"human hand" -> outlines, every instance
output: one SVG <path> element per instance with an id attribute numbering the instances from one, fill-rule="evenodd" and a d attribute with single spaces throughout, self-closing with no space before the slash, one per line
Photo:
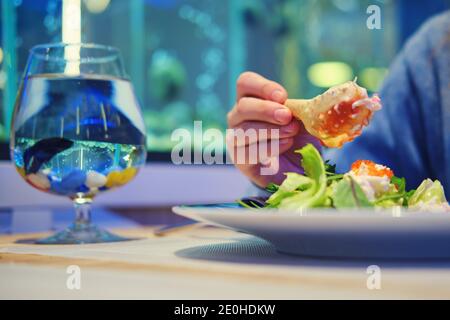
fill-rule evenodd
<path id="1" fill-rule="evenodd" d="M 237 102 L 227 116 L 229 129 L 256 129 L 257 135 L 254 139 L 246 139 L 244 143 L 240 145 L 233 140 L 227 139 L 227 144 L 236 167 L 253 182 L 264 189 L 269 183 L 281 183 L 284 179 L 284 172 L 299 172 L 299 155 L 293 152 L 310 142 L 319 147 L 318 140 L 308 133 L 301 122 L 293 118 L 291 111 L 284 104 L 288 96 L 285 89 L 279 84 L 273 81 L 269 80 L 254 72 L 243 72 L 237 80 Z M 255 150 L 255 143 L 258 151 L 262 147 L 267 149 L 267 159 L 262 159 L 260 155 L 256 155 L 257 163 L 251 163 L 248 159 L 251 152 Z M 273 165 L 275 160 L 277 167 L 276 173 L 268 175 L 261 174 L 262 168 Z M 236 155 L 241 151 L 245 151 L 247 161 L 236 161 Z M 279 136 L 270 136 L 271 129 L 279 129 Z M 267 129 L 268 135 L 260 134 L 260 129 Z M 277 143 L 279 148 L 272 148 L 273 143 Z"/>

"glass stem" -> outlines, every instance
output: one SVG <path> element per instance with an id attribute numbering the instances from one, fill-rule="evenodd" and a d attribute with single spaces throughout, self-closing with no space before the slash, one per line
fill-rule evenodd
<path id="1" fill-rule="evenodd" d="M 89 199 L 83 198 L 78 198 L 74 199 L 74 204 L 76 217 L 75 222 L 77 224 L 82 224 L 86 225 L 90 224 L 91 220 L 91 202 L 93 202 Z"/>

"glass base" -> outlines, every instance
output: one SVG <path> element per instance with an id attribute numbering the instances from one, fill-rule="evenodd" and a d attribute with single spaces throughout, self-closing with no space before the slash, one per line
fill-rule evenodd
<path id="1" fill-rule="evenodd" d="M 64 230 L 56 233 L 46 238 L 40 239 L 35 242 L 37 244 L 82 244 L 93 243 L 116 242 L 123 241 L 136 240 L 136 238 L 127 238 L 116 235 L 106 230 L 102 229 L 91 223 L 79 223 L 75 222 Z"/>

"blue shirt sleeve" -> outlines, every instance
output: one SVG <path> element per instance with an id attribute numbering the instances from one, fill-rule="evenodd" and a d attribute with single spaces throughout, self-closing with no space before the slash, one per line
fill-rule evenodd
<path id="1" fill-rule="evenodd" d="M 389 166 L 397 176 L 406 177 L 408 188 L 416 188 L 424 178 L 439 179 L 447 190 L 447 198 L 450 194 L 450 40 L 450 10 L 429 21 L 409 40 L 393 63 L 380 91 L 383 109 L 375 114 L 369 126 L 363 130 L 363 134 L 352 142 L 345 145 L 340 149 L 324 149 L 324 158 L 336 163 L 338 171 L 348 171 L 352 162 L 358 159 L 365 159 Z"/>

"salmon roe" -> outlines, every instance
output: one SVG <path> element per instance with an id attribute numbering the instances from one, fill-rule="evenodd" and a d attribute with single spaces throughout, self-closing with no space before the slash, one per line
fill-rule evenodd
<path id="1" fill-rule="evenodd" d="M 349 134 L 351 136 L 357 136 L 361 133 L 362 124 L 367 125 L 372 113 L 372 111 L 366 108 L 354 108 L 352 104 L 365 97 L 358 95 L 347 101 L 342 101 L 321 115 L 324 119 L 323 127 L 328 134 L 333 136 L 345 133 Z M 354 129 L 359 127 L 359 129 Z"/>
<path id="2" fill-rule="evenodd" d="M 351 171 L 358 175 L 362 174 L 366 174 L 372 176 L 380 176 L 378 177 L 386 176 L 390 178 L 394 175 L 393 171 L 389 168 L 385 166 L 376 164 L 372 161 L 368 160 L 356 160 L 351 166 Z"/>

